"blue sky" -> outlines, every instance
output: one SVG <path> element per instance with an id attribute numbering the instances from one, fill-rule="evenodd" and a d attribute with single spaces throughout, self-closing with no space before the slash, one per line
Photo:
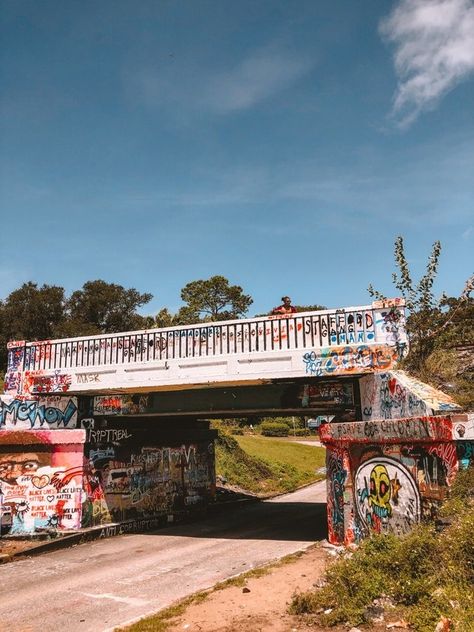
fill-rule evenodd
<path id="1" fill-rule="evenodd" d="M 369 303 L 368 283 L 389 295 L 397 294 L 391 283 L 394 239 L 403 234 L 414 278 L 422 274 L 433 242 L 439 238 L 443 246 L 436 292 L 459 293 L 474 267 L 474 7 L 472 0 L 336 1 L 240 0 L 40 1 L 0 1 L 1 169 L 2 241 L 0 268 L 0 298 L 26 281 L 63 285 L 68 292 L 97 277 L 155 294 L 145 313 L 154 313 L 164 306 L 178 310 L 180 289 L 190 281 L 222 273 L 255 298 L 249 315 L 269 310 L 286 293 L 298 304 L 323 304 L 329 307 Z"/>

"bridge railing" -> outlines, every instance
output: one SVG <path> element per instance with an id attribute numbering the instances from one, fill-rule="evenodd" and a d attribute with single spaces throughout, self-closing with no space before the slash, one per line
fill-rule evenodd
<path id="1" fill-rule="evenodd" d="M 173 360 L 299 349 L 307 349 L 379 342 L 391 342 L 385 338 L 393 337 L 394 323 L 397 330 L 404 329 L 403 307 L 399 302 L 384 312 L 375 303 L 368 306 L 300 313 L 291 315 L 206 323 L 158 329 L 27 343 L 10 343 L 9 369 L 21 371 L 66 369 L 80 367 L 96 367 Z M 391 314 L 390 319 L 380 314 Z"/>

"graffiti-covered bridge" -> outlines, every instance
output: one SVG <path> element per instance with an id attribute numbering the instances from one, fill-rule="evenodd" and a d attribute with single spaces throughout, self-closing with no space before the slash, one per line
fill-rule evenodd
<path id="1" fill-rule="evenodd" d="M 34 342 L 16 341 L 9 342 L 9 360 L 0 410 L 0 483 L 11 533 L 29 533 L 44 529 L 77 529 L 92 525 L 128 524 L 130 529 L 149 527 L 206 505 L 213 496 L 215 485 L 213 431 L 208 428 L 211 417 L 262 415 L 328 415 L 332 420 L 330 434 L 322 432 L 328 447 L 330 533 L 333 540 L 351 539 L 349 532 L 354 521 L 354 509 L 340 489 L 352 489 L 351 442 L 358 445 L 359 438 L 377 443 L 373 435 L 381 420 L 439 417 L 460 411 L 458 406 L 448 397 L 396 370 L 396 364 L 407 351 L 404 306 L 400 298 L 358 307 L 106 335 Z M 415 440 L 407 426 L 399 422 L 390 429 L 392 443 Z"/>

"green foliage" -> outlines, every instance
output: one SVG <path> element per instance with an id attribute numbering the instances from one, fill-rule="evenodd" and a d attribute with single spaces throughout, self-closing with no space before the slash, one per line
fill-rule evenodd
<path id="1" fill-rule="evenodd" d="M 310 434 L 311 434 L 309 430 L 305 428 L 295 428 L 293 432 L 291 433 L 295 436 L 310 436 Z"/>
<path id="2" fill-rule="evenodd" d="M 474 275 L 468 279 L 460 296 L 456 298 L 443 296 L 437 301 L 433 293 L 433 285 L 437 274 L 441 247 L 439 240 L 434 243 L 428 261 L 425 273 L 417 284 L 413 282 L 404 248 L 403 238 L 399 235 L 395 242 L 395 262 L 399 272 L 392 275 L 394 284 L 406 301 L 407 311 L 407 331 L 410 343 L 410 351 L 402 366 L 414 372 L 421 378 L 438 386 L 447 379 L 446 371 L 452 366 L 454 372 L 449 378 L 454 386 L 454 394 L 462 405 L 469 406 L 474 405 L 474 384 L 472 379 L 459 376 L 463 373 L 462 366 L 458 370 L 456 357 L 452 357 L 451 362 L 439 363 L 442 354 L 436 352 L 450 351 L 455 346 L 474 342 L 474 300 L 470 295 L 474 288 Z M 370 285 L 368 291 L 373 298 L 384 300 L 384 296 Z M 438 367 L 437 372 L 433 372 L 436 363 Z"/>
<path id="3" fill-rule="evenodd" d="M 86 282 L 81 290 L 74 291 L 67 303 L 67 308 L 69 324 L 73 323 L 77 328 L 77 335 L 84 335 L 83 331 L 87 328 L 89 334 L 92 328 L 96 328 L 96 333 L 113 333 L 143 328 L 144 324 L 144 318 L 137 314 L 136 310 L 151 300 L 152 295 L 148 293 L 141 294 L 134 288 L 126 289 L 122 286 L 100 280 Z"/>
<path id="4" fill-rule="evenodd" d="M 181 298 L 187 305 L 179 311 L 187 317 L 192 318 L 194 323 L 202 319 L 214 321 L 239 318 L 245 315 L 253 301 L 250 295 L 245 295 L 242 288 L 237 285 L 229 285 L 229 280 L 222 276 L 217 275 L 205 280 L 199 280 L 188 283 L 181 291 Z"/>
<path id="5" fill-rule="evenodd" d="M 455 630 L 467 631 L 474 618 L 474 545 L 472 537 L 474 526 L 474 467 L 460 473 L 451 490 L 451 498 L 445 506 L 445 511 L 450 510 L 451 525 L 441 532 L 437 532 L 433 526 L 419 525 L 404 537 L 398 538 L 392 535 L 376 535 L 364 541 L 351 557 L 339 560 L 329 567 L 326 576 L 326 583 L 320 590 L 302 594 L 294 598 L 291 609 L 295 613 L 328 613 L 320 615 L 320 624 L 333 625 L 349 622 L 352 626 L 370 622 L 373 616 L 375 600 L 385 600 L 397 608 L 399 617 L 404 616 L 418 632 L 431 632 L 442 615 L 449 618 L 455 623 Z"/>
<path id="6" fill-rule="evenodd" d="M 0 366 L 6 369 L 7 351 L 7 341 L 12 340 L 45 340 L 53 338 L 57 327 L 64 318 L 65 312 L 65 303 L 64 288 L 57 286 L 44 285 L 40 287 L 35 283 L 29 282 L 24 284 L 18 289 L 10 293 L 6 300 L 0 303 Z"/>
<path id="7" fill-rule="evenodd" d="M 314 305 L 297 305 L 295 306 L 297 313 L 302 312 L 319 311 L 323 311 L 327 309 L 325 306 L 317 304 L 312 304 Z"/>
<path id="8" fill-rule="evenodd" d="M 284 437 L 288 436 L 289 432 L 289 427 L 286 423 L 272 422 L 263 422 L 260 426 L 260 430 L 262 435 L 272 437 Z"/>
<path id="9" fill-rule="evenodd" d="M 216 474 L 225 478 L 229 483 L 254 493 L 262 492 L 265 488 L 264 482 L 273 479 L 273 473 L 271 467 L 262 460 L 251 456 L 241 449 L 235 438 L 221 429 L 215 442 L 216 456 Z"/>

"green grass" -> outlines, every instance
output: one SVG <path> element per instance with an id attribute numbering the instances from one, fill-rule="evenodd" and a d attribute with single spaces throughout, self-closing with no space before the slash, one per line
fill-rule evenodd
<path id="1" fill-rule="evenodd" d="M 276 439 L 258 436 L 237 436 L 233 437 L 221 431 L 216 444 L 216 470 L 217 474 L 224 477 L 229 483 L 240 487 L 251 492 L 261 494 L 272 494 L 292 491 L 301 486 L 324 478 L 324 474 L 316 474 L 317 470 L 325 465 L 325 449 Z"/>
<path id="2" fill-rule="evenodd" d="M 349 558 L 341 559 L 329 567 L 326 576 L 327 583 L 319 590 L 300 594 L 293 599 L 291 610 L 294 614 L 319 613 L 319 624 L 329 626 L 348 623 L 355 625 L 370 623 L 374 599 L 387 598 L 395 607 L 394 611 L 389 610 L 391 620 L 404 617 L 417 632 L 432 632 L 442 616 L 452 619 L 455 632 L 473 632 L 474 610 L 474 514 L 474 467 L 460 473 L 452 488 L 451 499 L 445 504 L 444 513 L 450 517 L 451 524 L 441 532 L 437 532 L 433 525 L 419 525 L 412 532 L 401 538 L 390 535 L 379 535 L 365 540 L 357 551 Z"/>

